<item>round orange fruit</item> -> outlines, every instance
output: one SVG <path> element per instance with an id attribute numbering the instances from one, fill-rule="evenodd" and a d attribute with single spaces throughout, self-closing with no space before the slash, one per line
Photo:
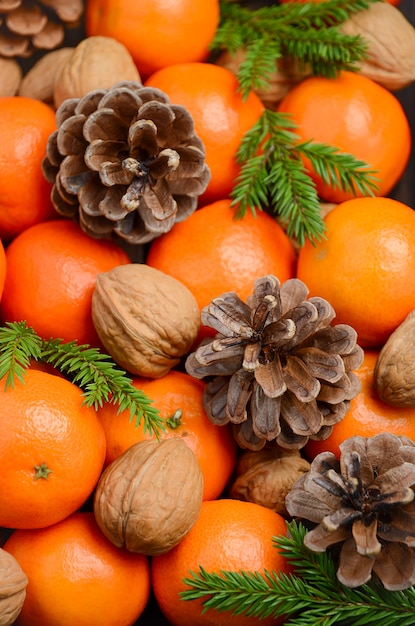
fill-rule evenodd
<path id="1" fill-rule="evenodd" d="M 41 166 L 45 154 L 48 138 L 56 128 L 55 112 L 50 106 L 37 99 L 18 96 L 0 97 L 0 117 L 2 121 L 2 149 L 0 153 L 0 238 L 6 243 L 32 225 L 58 217 L 54 209 L 50 198 L 52 186 L 43 176 Z"/>
<path id="2" fill-rule="evenodd" d="M 203 407 L 202 397 L 205 384 L 183 372 L 172 370 L 167 374 L 158 379 L 133 378 L 133 385 L 142 391 L 153 401 L 152 405 L 159 410 L 166 429 L 166 433 L 160 433 L 161 439 L 180 437 L 194 452 L 199 462 L 204 478 L 204 499 L 209 500 L 216 499 L 222 494 L 234 468 L 237 448 L 232 432 L 228 426 L 220 427 L 211 423 Z M 139 426 L 129 419 L 129 411 L 117 412 L 117 407 L 108 403 L 97 412 L 103 426 L 106 438 L 106 465 L 110 463 L 132 445 L 141 440 L 151 438 L 141 422 Z"/>
<path id="3" fill-rule="evenodd" d="M 196 133 L 202 141 L 205 149 L 206 161 L 211 173 L 211 178 L 205 191 L 199 198 L 199 205 L 206 204 L 229 197 L 235 183 L 236 178 L 240 172 L 240 166 L 236 160 L 236 155 L 245 134 L 260 118 L 264 110 L 264 105 L 254 91 L 250 91 L 245 99 L 241 93 L 237 78 L 230 70 L 211 63 L 183 63 L 166 67 L 154 73 L 145 81 L 145 85 L 161 89 L 170 99 L 172 103 L 184 106 L 192 116 Z"/>
<path id="4" fill-rule="evenodd" d="M 96 346 L 101 346 L 92 319 L 91 308 L 93 292 L 97 274 L 109 270 L 118 265 L 129 263 L 130 259 L 125 251 L 113 241 L 93 239 L 84 233 L 78 225 L 68 219 L 40 223 L 27 229 L 13 240 L 8 246 L 6 252 L 7 271 L 3 295 L 0 305 L 0 315 L 3 321 L 17 321 L 24 320 L 44 339 L 59 338 L 65 341 L 76 341 L 81 344 L 85 343 Z"/>
<path id="5" fill-rule="evenodd" d="M 296 252 L 293 245 L 280 225 L 268 214 L 258 211 L 255 217 L 250 211 L 241 219 L 235 221 L 230 199 L 225 199 L 205 206 L 198 210 L 183 222 L 177 224 L 167 233 L 151 243 L 145 263 L 173 276 L 187 286 L 195 297 L 201 310 L 215 298 L 228 291 L 235 291 L 243 301 L 252 293 L 255 280 L 266 274 L 274 274 L 282 282 L 294 276 L 296 267 Z"/>
<path id="6" fill-rule="evenodd" d="M 303 141 L 308 140 L 325 143 L 338 148 L 341 152 L 348 153 L 367 164 L 370 170 L 375 170 L 379 185 L 374 194 L 385 197 L 398 182 L 406 167 L 410 155 L 412 142 L 410 125 L 402 105 L 393 93 L 369 78 L 355 72 L 342 72 L 338 77 L 332 78 L 313 76 L 305 79 L 291 89 L 278 105 L 278 111 L 290 114 L 297 127 L 295 131 Z M 315 183 L 319 194 L 325 201 L 337 203 L 362 195 L 356 188 L 355 192 L 344 191 L 333 185 L 327 185 L 306 159 L 306 165 Z"/>
<path id="7" fill-rule="evenodd" d="M 23 382 L 16 380 L 13 387 L 4 388 L 6 378 L 0 379 L 0 426 L 1 430 L 0 447 L 0 457 L 2 461 L 2 471 L 0 477 L 0 526 L 8 528 L 40 528 L 54 524 L 68 516 L 83 505 L 94 489 L 103 467 L 105 456 L 105 433 L 94 408 L 85 405 L 82 390 L 62 377 L 29 368 Z"/>
<path id="8" fill-rule="evenodd" d="M 200 600 L 184 601 L 180 596 L 180 592 L 188 588 L 183 581 L 192 572 L 198 573 L 200 565 L 208 572 L 235 571 L 248 571 L 286 573 L 290 571 L 288 563 L 273 544 L 273 537 L 286 534 L 286 522 L 279 514 L 258 504 L 229 499 L 222 499 L 203 502 L 199 516 L 194 526 L 180 544 L 165 554 L 153 557 L 151 566 L 152 586 L 155 597 L 162 612 L 172 626 L 275 626 L 283 622 L 270 617 L 262 619 L 240 615 L 232 615 L 228 612 L 221 612 L 211 609 L 203 613 Z"/>
<path id="9" fill-rule="evenodd" d="M 339 457 L 340 453 L 339 447 L 342 442 L 348 438 L 354 436 L 370 437 L 383 432 L 388 432 L 399 436 L 403 435 L 415 442 L 415 408 L 400 408 L 389 405 L 380 400 L 374 385 L 374 372 L 379 352 L 378 350 L 365 350 L 364 360 L 361 366 L 355 372 L 361 382 L 361 390 L 357 396 L 351 400 L 349 409 L 342 421 L 334 425 L 331 435 L 326 440 L 318 441 L 309 440 L 304 449 L 306 457 L 311 461 L 319 452 L 330 451 Z"/>
<path id="10" fill-rule="evenodd" d="M 308 240 L 298 253 L 297 275 L 309 288 L 311 296 L 321 296 L 330 302 L 336 313 L 336 323 L 348 323 L 358 332 L 358 343 L 364 347 L 382 346 L 415 305 L 415 211 L 405 204 L 389 198 L 366 198 L 353 199 L 337 205 L 325 218 L 326 236 L 314 244 Z"/>
<path id="11" fill-rule="evenodd" d="M 122 43 L 129 51 L 135 62 L 142 77 L 146 77 L 160 68 L 179 63 L 204 61 L 209 53 L 209 47 L 219 22 L 219 0 L 139 0 L 89 0 L 86 4 L 86 32 L 88 36 L 103 36 L 112 37 Z"/>
<path id="12" fill-rule="evenodd" d="M 15 530 L 3 548 L 15 557 L 28 577 L 28 583 L 24 605 L 15 626 L 90 626 L 95 623 L 101 626 L 132 626 L 144 611 L 150 594 L 150 568 L 147 556 L 132 553 L 116 547 L 103 535 L 90 512 L 76 512 L 58 523 L 45 529 Z"/>

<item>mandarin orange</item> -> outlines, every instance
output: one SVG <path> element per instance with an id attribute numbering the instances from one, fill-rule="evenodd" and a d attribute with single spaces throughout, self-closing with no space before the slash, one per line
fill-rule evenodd
<path id="1" fill-rule="evenodd" d="M 366 198 L 354 198 L 338 205 L 325 217 L 326 237 L 313 244 L 308 240 L 298 253 L 297 277 L 308 286 L 311 296 L 321 296 L 330 302 L 336 313 L 336 323 L 348 323 L 358 332 L 358 343 L 364 347 L 381 346 L 415 306 L 415 211 L 405 204 L 389 198 Z"/>
<path id="2" fill-rule="evenodd" d="M 130 259 L 125 251 L 113 241 L 93 239 L 84 233 L 78 225 L 69 220 L 59 220 L 40 223 L 27 229 L 13 240 L 6 250 L 7 271 L 3 295 L 0 305 L 0 315 L 3 321 L 16 321 L 25 320 L 43 339 L 59 338 L 65 341 L 75 341 L 101 347 L 92 319 L 91 309 L 92 297 L 97 274 L 109 270 L 118 265 L 129 263 Z"/>
<path id="3" fill-rule="evenodd" d="M 99 478 L 105 460 L 105 434 L 94 408 L 85 405 L 82 391 L 66 379 L 42 371 L 29 369 L 23 383 L 16 380 L 13 387 L 4 388 L 5 378 L 0 380 L 1 401 L 0 406 L 0 457 L 2 461 L 2 471 L 0 477 L 0 526 L 8 528 L 39 528 L 51 525 L 63 519 L 81 507 L 91 494 Z"/>
<path id="4" fill-rule="evenodd" d="M 52 186 L 43 176 L 41 166 L 45 154 L 48 138 L 56 128 L 55 114 L 52 108 L 38 99 L 16 96 L 0 97 L 0 117 L 2 121 L 2 149 L 0 153 L 0 238 L 6 243 L 32 225 L 58 217 L 53 207 L 50 197 Z"/>
<path id="5" fill-rule="evenodd" d="M 150 571 L 148 558 L 116 547 L 102 534 L 91 512 L 76 512 L 60 522 L 44 529 L 16 530 L 6 542 L 3 548 L 16 558 L 29 579 L 25 602 L 15 625 L 22 626 L 89 626 L 96 623 L 100 626 L 132 626 L 141 615 L 147 603 L 150 592 Z"/>
<path id="6" fill-rule="evenodd" d="M 250 211 L 241 220 L 235 220 L 230 200 L 226 199 L 205 206 L 198 210 L 183 222 L 175 225 L 172 230 L 151 243 L 147 254 L 146 263 L 173 276 L 185 284 L 194 295 L 201 309 L 209 304 L 213 298 L 217 297 L 228 291 L 235 291 L 244 301 L 252 292 L 255 280 L 266 274 L 274 274 L 282 282 L 294 276 L 296 265 L 296 253 L 293 245 L 280 225 L 268 214 L 258 211 L 255 218 Z"/>
<path id="7" fill-rule="evenodd" d="M 363 363 L 355 372 L 361 382 L 361 391 L 350 403 L 350 407 L 342 421 L 334 425 L 332 433 L 327 439 L 320 441 L 309 440 L 304 449 L 305 456 L 311 461 L 319 452 L 329 451 L 339 456 L 339 445 L 346 439 L 353 436 L 371 437 L 382 432 L 388 432 L 399 436 L 403 435 L 415 442 L 415 408 L 400 408 L 389 405 L 380 400 L 374 385 L 374 371 L 379 351 L 368 348 L 365 352 Z"/>
<path id="8" fill-rule="evenodd" d="M 6 275 L 6 265 L 7 267 L 6 259 L 5 250 L 2 242 L 0 238 L 0 301 L 2 296 L 3 292 Z"/>
<path id="9" fill-rule="evenodd" d="M 200 205 L 227 198 L 230 194 L 241 168 L 236 161 L 236 153 L 245 134 L 258 121 L 264 110 L 264 105 L 252 90 L 246 99 L 242 96 L 237 79 L 231 71 L 218 65 L 206 63 L 184 63 L 168 66 L 154 73 L 145 81 L 145 85 L 161 89 L 170 99 L 172 103 L 184 106 L 192 115 L 196 132 L 202 141 L 206 152 L 206 161 L 211 173 L 211 179 L 205 191 L 199 199 Z"/>
<path id="10" fill-rule="evenodd" d="M 199 462 L 204 478 L 204 499 L 209 500 L 218 498 L 222 493 L 233 471 L 236 458 L 236 444 L 229 426 L 220 427 L 212 424 L 203 407 L 202 397 L 205 384 L 185 373 L 171 369 L 168 374 L 158 379 L 133 378 L 133 385 L 142 391 L 151 399 L 165 421 L 166 433 L 160 433 L 161 439 L 180 437 L 194 452 Z M 138 428 L 129 418 L 129 411 L 118 412 L 114 405 L 108 403 L 97 412 L 103 426 L 106 438 L 106 465 L 110 463 L 129 447 L 140 440 L 151 438 L 141 422 Z"/>
<path id="11" fill-rule="evenodd" d="M 391 191 L 404 172 L 410 155 L 412 142 L 410 125 L 402 105 L 393 93 L 369 78 L 354 72 L 342 72 L 337 78 L 327 78 L 316 76 L 306 78 L 291 89 L 278 105 L 278 111 L 290 114 L 297 126 L 296 132 L 302 140 L 309 140 L 326 143 L 354 156 L 368 165 L 371 170 L 376 170 L 376 175 L 379 180 L 376 195 L 385 196 Z M 344 191 L 332 185 L 326 185 L 319 174 L 314 171 L 310 163 L 305 160 L 306 165 L 315 183 L 320 197 L 329 202 L 338 203 L 362 194 L 356 189 L 354 193 Z"/>
<path id="12" fill-rule="evenodd" d="M 219 22 L 219 0 L 139 0 L 89 0 L 86 4 L 86 36 L 103 36 L 112 37 L 124 44 L 133 58 L 142 77 L 146 77 L 160 68 L 179 63 L 204 61 L 209 53 L 209 47 Z"/>
<path id="13" fill-rule="evenodd" d="M 201 565 L 207 572 L 234 571 L 257 571 L 262 573 L 266 570 L 278 573 L 290 571 L 289 565 L 273 544 L 274 537 L 286 534 L 286 523 L 283 517 L 271 510 L 258 504 L 225 498 L 217 500 L 203 502 L 199 516 L 194 526 L 180 544 L 165 554 L 153 557 L 151 567 L 152 587 L 159 607 L 172 626 L 260 626 L 275 625 L 283 622 L 270 617 L 262 619 L 220 612 L 210 609 L 202 614 L 201 602 L 197 600 L 185 601 L 180 597 L 180 592 L 188 588 L 182 580 L 193 572 L 197 573 Z"/>

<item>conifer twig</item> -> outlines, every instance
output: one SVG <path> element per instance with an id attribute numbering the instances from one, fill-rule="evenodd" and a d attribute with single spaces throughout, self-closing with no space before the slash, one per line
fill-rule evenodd
<path id="1" fill-rule="evenodd" d="M 32 359 L 50 364 L 67 377 L 84 391 L 84 403 L 97 409 L 107 402 L 118 406 L 118 412 L 130 410 L 130 421 L 134 419 L 137 427 L 143 419 L 143 429 L 158 437 L 165 430 L 164 422 L 157 409 L 151 405 L 152 401 L 140 390 L 133 385 L 130 377 L 114 363 L 111 357 L 88 345 L 79 345 L 74 341 L 66 343 L 59 339 L 42 340 L 24 320 L 19 322 L 11 322 L 0 328 L 0 378 L 5 377 L 5 389 L 14 385 L 15 377 L 23 384 L 25 373 Z"/>
<path id="2" fill-rule="evenodd" d="M 306 530 L 302 524 L 291 520 L 288 524 L 289 536 L 274 538 L 275 547 L 283 554 L 294 567 L 294 574 L 267 572 L 263 575 L 257 572 L 236 572 L 224 571 L 212 573 L 201 567 L 182 581 L 190 588 L 180 593 L 184 601 L 202 600 L 203 613 L 210 609 L 263 618 L 271 615 L 275 618 L 285 617 L 285 626 L 331 626 L 335 624 L 361 626 L 372 624 L 379 626 L 415 626 L 415 587 L 402 591 L 389 591 L 373 582 L 354 589 L 343 586 L 336 577 L 333 557 L 327 553 L 313 553 L 305 547 L 303 542 Z"/>
<path id="3" fill-rule="evenodd" d="M 323 4 L 314 2 L 277 4 L 263 7 L 254 10 L 246 8 L 231 0 L 221 0 L 220 24 L 211 45 L 212 53 L 217 54 L 224 50 L 232 54 L 241 48 L 245 49 L 246 56 L 238 71 L 238 79 L 245 98 L 251 89 L 265 89 L 275 68 L 275 63 L 278 58 L 289 57 L 296 60 L 300 67 L 308 67 L 311 73 L 333 78 L 340 70 L 356 70 L 358 64 L 366 55 L 368 49 L 362 36 L 352 36 L 342 33 L 338 27 L 352 15 L 357 12 L 368 8 L 370 4 L 379 0 L 326 0 Z"/>
<path id="4" fill-rule="evenodd" d="M 319 198 L 315 184 L 305 169 L 302 157 L 308 158 L 314 169 L 322 178 L 326 184 L 351 192 L 358 191 L 364 195 L 372 195 L 377 186 L 376 172 L 365 163 L 352 155 L 341 152 L 335 147 L 322 143 L 308 141 L 303 143 L 295 132 L 296 126 L 288 114 L 265 110 L 259 120 L 244 136 L 237 154 L 237 160 L 242 166 L 231 194 L 232 204 L 236 209 L 236 217 L 241 219 L 248 209 L 255 213 L 256 209 L 264 210 L 268 208 L 286 223 L 288 235 L 297 239 L 300 245 L 304 244 L 306 237 L 312 240 L 317 240 L 324 236 L 324 222 L 321 216 Z"/>

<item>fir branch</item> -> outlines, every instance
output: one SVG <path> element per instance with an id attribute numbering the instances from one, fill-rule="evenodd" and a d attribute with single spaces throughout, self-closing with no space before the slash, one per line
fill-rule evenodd
<path id="1" fill-rule="evenodd" d="M 264 618 L 271 615 L 275 618 L 284 617 L 286 626 L 331 626 L 335 624 L 362 626 L 375 623 L 379 626 L 393 626 L 398 623 L 402 626 L 415 626 L 415 587 L 397 592 L 387 591 L 382 586 L 372 583 L 353 589 L 347 588 L 336 579 L 334 559 L 327 553 L 314 553 L 304 547 L 304 538 L 306 531 L 303 525 L 293 521 L 288 523 L 289 536 L 285 537 L 274 537 L 274 544 L 294 567 L 294 574 L 267 572 L 263 575 L 257 572 L 231 572 L 209 573 L 201 566 L 198 573 L 192 572 L 183 582 L 190 587 L 181 593 L 182 599 L 189 601 L 197 599 L 202 601 L 203 613 L 209 609 L 236 614 Z"/>
<path id="2" fill-rule="evenodd" d="M 332 77 L 342 70 L 354 71 L 367 54 L 367 45 L 363 37 L 346 35 L 338 27 L 355 13 L 368 8 L 370 4 L 380 0 L 327 0 L 323 3 L 308 2 L 304 4 L 292 3 L 268 6 L 253 10 L 241 6 L 236 2 L 222 0 L 220 24 L 211 45 L 213 55 L 225 50 L 232 54 L 242 47 L 246 50 L 246 57 L 239 68 L 238 78 L 242 92 L 245 98 L 251 89 L 266 89 L 278 58 L 287 57 L 297 60 L 301 67 L 308 67 L 311 74 L 315 74 Z"/>
<path id="3" fill-rule="evenodd" d="M 25 322 L 17 322 L 13 323 L 7 322 L 5 326 L 0 327 L 0 378 L 6 377 L 5 384 L 5 388 L 10 386 L 13 387 L 16 377 L 20 382 L 24 382 L 24 374 L 29 365 L 32 358 L 36 360 L 40 359 L 41 349 L 41 340 L 32 328 L 28 328 Z"/>
<path id="4" fill-rule="evenodd" d="M 320 210 L 320 203 L 315 184 L 305 169 L 303 157 L 307 158 L 325 183 L 352 192 L 358 191 L 364 195 L 372 195 L 376 187 L 375 173 L 362 161 L 349 154 L 342 153 L 336 148 L 323 143 L 311 142 L 301 142 L 299 136 L 295 133 L 296 125 L 288 114 L 265 110 L 258 122 L 246 133 L 241 142 L 237 155 L 241 168 L 231 194 L 232 206 L 236 207 L 236 218 L 242 218 L 248 210 L 255 211 L 268 209 L 279 217 L 286 225 L 288 235 L 297 239 L 300 245 L 304 244 L 306 237 L 312 240 L 317 240 L 324 236 L 325 227 Z"/>
<path id="5" fill-rule="evenodd" d="M 97 409 L 107 402 L 118 406 L 118 412 L 130 410 L 130 422 L 134 419 L 137 427 L 143 419 L 144 430 L 159 437 L 161 431 L 165 431 L 164 422 L 157 409 L 151 405 L 152 401 L 140 390 L 135 387 L 128 375 L 115 364 L 111 357 L 88 345 L 78 345 L 74 341 L 66 343 L 59 339 L 42 340 L 32 328 L 27 326 L 25 321 L 9 323 L 0 329 L 0 377 L 6 376 L 5 388 L 13 384 L 16 377 L 24 384 L 24 375 L 32 359 L 50 364 L 67 377 L 84 391 L 84 403 Z"/>

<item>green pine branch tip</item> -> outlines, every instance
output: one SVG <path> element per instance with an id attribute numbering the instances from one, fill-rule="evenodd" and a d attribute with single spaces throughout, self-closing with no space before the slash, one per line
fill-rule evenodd
<path id="1" fill-rule="evenodd" d="M 146 394 L 134 386 L 130 377 L 114 362 L 110 356 L 87 344 L 79 345 L 74 341 L 64 342 L 60 339 L 43 340 L 25 321 L 7 323 L 0 328 L 0 378 L 5 378 L 5 389 L 14 386 L 16 379 L 24 385 L 26 372 L 32 360 L 48 363 L 83 390 L 84 402 L 87 406 L 92 406 L 97 410 L 106 403 L 118 405 L 118 411 L 130 410 L 130 421 L 134 420 L 137 427 L 143 421 L 144 431 L 159 438 L 161 433 L 165 431 L 164 421 Z"/>
<path id="2" fill-rule="evenodd" d="M 343 625 L 366 626 L 371 623 L 380 626 L 415 626 L 415 587 L 402 591 L 388 591 L 382 586 L 372 582 L 353 589 L 345 587 L 336 578 L 336 565 L 332 556 L 327 553 L 314 553 L 303 546 L 307 529 L 300 523 L 293 521 L 287 523 L 287 536 L 274 537 L 273 544 L 293 567 L 292 573 L 270 572 L 231 571 L 209 572 L 200 565 L 198 572 L 191 571 L 182 582 L 189 587 L 180 594 L 183 601 L 202 600 L 203 611 L 212 610 L 240 615 L 254 615 L 259 618 L 272 616 L 276 619 L 283 617 L 285 626 L 322 626 Z"/>
<path id="3" fill-rule="evenodd" d="M 304 164 L 304 159 L 308 159 L 312 167 L 325 184 L 355 195 L 372 196 L 378 188 L 377 172 L 364 162 L 350 154 L 341 152 L 338 148 L 323 143 L 308 141 L 301 141 L 296 131 L 297 127 L 291 115 L 266 109 L 251 129 L 244 135 L 237 153 L 237 160 L 240 165 L 240 171 L 231 194 L 232 205 L 235 209 L 235 218 L 242 218 L 249 209 L 255 215 L 256 210 L 265 210 L 277 216 L 286 226 L 288 236 L 296 238 L 301 247 L 307 238 L 313 242 L 321 239 L 325 233 L 325 226 L 320 207 L 320 198 L 315 184 Z"/>

